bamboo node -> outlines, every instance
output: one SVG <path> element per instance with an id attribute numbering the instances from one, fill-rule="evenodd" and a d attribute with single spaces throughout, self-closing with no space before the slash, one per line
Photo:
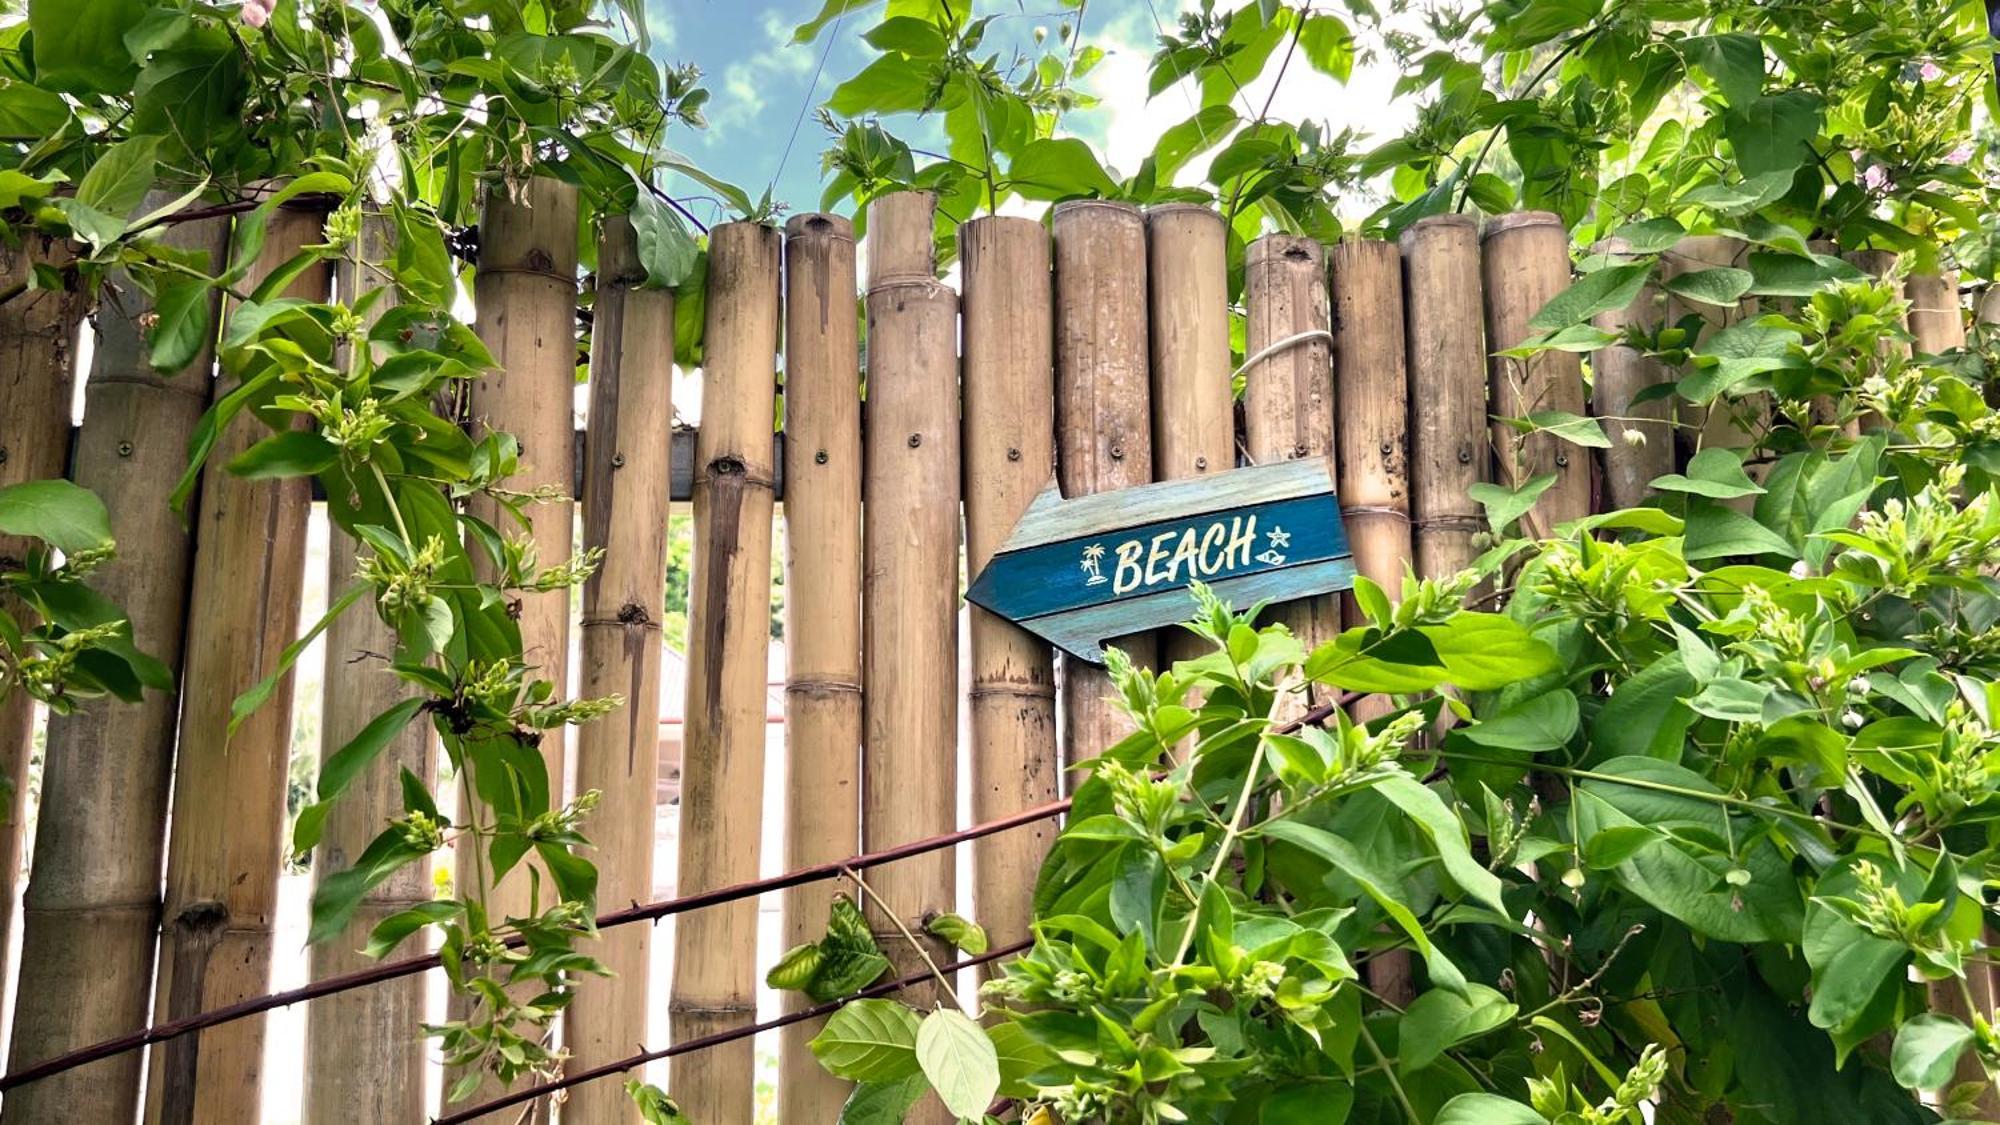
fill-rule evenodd
<path id="1" fill-rule="evenodd" d="M 830 678 L 801 678 L 788 681 L 785 688 L 787 694 L 798 693 L 803 695 L 845 693 L 858 695 L 862 693 L 862 685 L 853 680 Z"/>
<path id="2" fill-rule="evenodd" d="M 1057 693 L 1053 683 L 1023 684 L 1004 682 L 982 683 L 977 683 L 968 690 L 968 698 L 975 700 L 989 697 L 1041 699 L 1053 699 Z"/>

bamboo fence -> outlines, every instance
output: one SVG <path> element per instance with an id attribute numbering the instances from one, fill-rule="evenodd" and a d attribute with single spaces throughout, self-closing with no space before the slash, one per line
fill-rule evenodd
<path id="1" fill-rule="evenodd" d="M 626 708 L 544 749 L 563 792 L 604 794 L 592 823 L 603 939 L 590 947 L 619 977 L 581 982 L 560 1039 L 572 1055 L 561 1079 L 433 1109 L 446 1120 L 516 1121 L 526 1111 L 590 1125 L 632 1118 L 615 1077 L 669 1059 L 668 1089 L 696 1121 L 748 1125 L 756 1111 L 753 1032 L 776 1031 L 783 1120 L 833 1120 L 849 1091 L 819 1070 L 806 1045 L 829 1009 L 796 997 L 758 1023 L 757 976 L 782 949 L 758 947 L 757 896 L 782 893 L 784 945 L 815 940 L 835 899 L 860 900 L 906 1000 L 949 1003 L 928 967 L 955 957 L 927 924 L 949 910 L 983 921 L 998 952 L 958 963 L 983 973 L 1027 939 L 1035 872 L 1063 809 L 1063 766 L 1110 746 L 1126 729 L 1101 667 L 1053 655 L 1032 633 L 961 602 L 961 592 L 1051 481 L 1066 497 L 1289 459 L 1323 458 L 1335 479 L 1358 570 L 1394 593 L 1406 571 L 1439 578 L 1472 563 L 1485 542 L 1472 484 L 1556 475 L 1528 518 L 1532 531 L 1636 499 L 1647 480 L 1683 464 L 1665 412 L 1630 403 L 1658 375 L 1617 345 L 1593 355 L 1594 399 L 1574 355 L 1492 359 L 1572 277 L 1568 235 L 1552 215 L 1426 218 L 1392 243 L 1266 236 L 1245 247 L 1244 346 L 1231 355 L 1227 226 L 1203 207 L 1066 202 L 1048 222 L 989 216 L 959 230 L 964 298 L 937 278 L 932 197 L 894 193 L 871 204 L 863 247 L 845 218 L 801 214 L 779 231 L 736 222 L 710 232 L 701 425 L 688 441 L 672 424 L 673 295 L 643 287 L 634 231 L 617 220 L 600 229 L 590 338 L 588 431 L 574 431 L 579 224 L 573 188 L 543 179 L 488 200 L 474 290 L 478 328 L 503 369 L 475 383 L 468 425 L 521 438 L 524 488 L 560 497 L 530 509 L 542 564 L 567 557 L 574 537 L 605 556 L 575 611 L 560 592 L 525 599 L 522 630 L 537 671 L 567 689 L 569 637 L 579 638 L 578 694 L 622 694 Z M 134 708 L 97 705 L 53 723 L 22 956 L 37 985 L 19 1000 L 4 1120 L 129 1120 L 140 1097 L 140 1049 L 151 1048 L 150 1121 L 257 1121 L 266 1013 L 309 999 L 306 1120 L 414 1120 L 428 1076 L 415 1040 L 431 953 L 371 966 L 351 952 L 372 920 L 426 895 L 421 866 L 381 889 L 341 939 L 312 953 L 313 984 L 269 997 L 291 705 L 286 692 L 224 743 L 229 704 L 296 634 L 307 496 L 301 487 L 229 477 L 218 466 L 258 431 L 232 426 L 186 530 L 163 509 L 186 436 L 211 393 L 208 358 L 174 381 L 146 368 L 138 300 L 101 300 L 83 425 L 71 455 L 63 394 L 82 299 L 0 308 L 0 474 L 69 472 L 105 495 L 128 559 L 100 572 L 147 647 L 179 662 L 182 694 Z M 653 903 L 659 708 L 668 505 L 688 498 L 695 511 L 676 900 Z M 396 697 L 367 655 L 393 645 L 369 614 L 331 631 L 321 717 L 329 746 Z M 390 752 L 329 823 L 316 866 L 332 870 L 396 810 L 395 770 L 430 771 L 436 751 L 419 729 Z M 784 799 L 764 800 L 773 528 L 781 498 L 785 530 Z M 1966 320 L 1953 277 L 1904 279 L 1917 351 L 1962 347 Z M 651 923 L 673 916 L 670 1041 L 647 1045 Z M 1493 420 L 1549 410 L 1597 414 L 1613 444 L 1598 454 Z M 1342 599 L 1326 595 L 1270 611 L 1312 645 L 1339 629 Z M 320 234 L 317 214 L 279 213 L 259 268 L 270 269 Z M 1299 696 L 1285 704 L 1290 723 L 1381 713 L 1380 700 Z M 1374 955 L 1366 973 L 1385 996 L 1408 996 L 1409 959 Z M 1117 639 L 1142 666 L 1187 653 L 1182 637 Z M 1678 306 L 1650 292 L 1600 325 L 1650 324 Z M 767 866 L 758 845 L 767 808 L 783 805 L 785 853 Z M 1740 245 L 1689 242 L 1676 269 L 1735 259 Z M 184 247 L 220 254 L 221 221 L 174 232 Z M 0 761 L 16 769 L 29 743 L 18 707 Z M 972 822 L 959 827 L 961 711 Z M 328 580 L 352 573 L 354 545 L 335 539 Z M 956 885 L 953 845 L 972 844 L 971 887 Z M 343 296 L 377 284 L 364 268 L 333 280 Z M 382 251 L 389 233 L 371 221 L 363 246 Z M 313 274 L 294 293 L 323 294 L 329 278 Z M 179 758 L 168 832 L 168 761 Z"/>

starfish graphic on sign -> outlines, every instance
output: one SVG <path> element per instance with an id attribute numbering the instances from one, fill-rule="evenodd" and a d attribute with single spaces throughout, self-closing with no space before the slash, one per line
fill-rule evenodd
<path id="1" fill-rule="evenodd" d="M 966 593 L 969 601 L 1029 629 L 1075 657 L 1099 664 L 1104 640 L 1183 622 L 1193 611 L 1187 587 L 1198 580 L 1240 609 L 1263 600 L 1286 601 L 1352 587 L 1354 569 L 1329 471 L 1322 459 L 1315 457 L 1064 500 L 1053 484 L 1037 497 Z"/>

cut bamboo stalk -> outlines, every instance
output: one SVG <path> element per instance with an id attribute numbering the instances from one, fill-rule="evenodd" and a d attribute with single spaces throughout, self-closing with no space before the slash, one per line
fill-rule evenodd
<path id="1" fill-rule="evenodd" d="M 24 896 L 21 978 L 37 984 L 16 999 L 11 1070 L 145 1025 L 149 1013 L 178 692 L 149 692 L 137 705 L 104 699 L 50 720 L 32 874 Z M 176 377 L 153 371 L 142 324 L 151 300 L 122 274 L 112 275 L 100 304 L 84 422 L 75 453 L 74 479 L 106 502 L 118 555 L 92 574 L 92 586 L 126 612 L 138 647 L 179 672 L 193 541 L 169 506 L 170 492 L 185 466 L 187 444 L 210 397 L 212 354 L 206 349 Z M 144 1054 L 132 1051 L 10 1092 L 0 1113 L 7 1125 L 55 1120 L 131 1122 L 136 1116 Z M 218 268 L 228 245 L 228 220 L 183 223 L 162 234 L 164 242 L 208 257 L 205 265 Z M 161 192 L 147 207 L 166 205 L 176 193 Z"/>
<path id="2" fill-rule="evenodd" d="M 1982 326 L 2000 324 L 2000 286 L 1989 286 L 1978 295 L 1976 307 L 1976 321 Z M 1982 394 L 1990 407 L 2000 406 L 2000 377 L 1990 371 L 1986 374 Z M 2000 968 L 1995 968 L 1996 974 L 2000 974 Z"/>
<path id="3" fill-rule="evenodd" d="M 1335 245 L 1328 252 L 1335 344 L 1336 447 L 1342 515 L 1358 574 L 1373 581 L 1396 599 L 1412 558 L 1407 447 L 1407 386 L 1401 259 L 1396 243 L 1355 239 Z M 1369 962 L 1367 974 L 1371 987 L 1390 1003 L 1405 1007 L 1415 996 L 1411 956 L 1407 950 L 1384 950 Z M 1394 708 L 1389 697 L 1374 694 L 1353 703 L 1353 718 L 1365 721 L 1388 715 Z M 1343 615 L 1357 623 L 1364 619 L 1349 595 L 1343 597 Z"/>
<path id="4" fill-rule="evenodd" d="M 73 292 L 30 289 L 0 305 L 0 486 L 64 476 L 67 468 L 75 352 L 79 325 L 87 303 Z M 17 881 L 20 871 L 36 704 L 26 693 L 8 688 L 0 700 L 0 798 L 0 968 L 5 966 L 13 931 Z M 73 261 L 73 246 L 29 233 L 22 246 L 0 248 L 0 285 L 21 286 L 33 283 L 36 264 L 64 269 Z M 0 559 L 24 560 L 31 546 L 27 541 L 0 536 Z M 0 970 L 0 1004 L 4 1004 L 8 981 Z"/>
<path id="5" fill-rule="evenodd" d="M 1710 446 L 1747 452 L 1757 439 L 1758 432 L 1768 428 L 1771 406 L 1767 394 L 1732 400 L 1720 398 L 1705 407 L 1688 405 L 1680 413 L 1690 425 L 1679 430 L 1685 442 L 1692 442 L 1687 455 Z M 1714 268 L 1746 268 L 1750 247 L 1744 240 L 1722 234 L 1683 237 L 1662 259 L 1662 272 L 1665 277 Z M 1718 306 L 1669 295 L 1664 314 L 1671 324 L 1692 313 L 1702 318 L 1707 335 L 1758 315 L 1758 299 L 1747 296 L 1733 305 Z M 1755 503 L 1752 496 L 1726 502 L 1746 511 Z M 1761 473 L 1760 467 L 1752 466 L 1750 472 Z"/>
<path id="6" fill-rule="evenodd" d="M 861 849 L 860 809 L 863 696 L 861 645 L 862 540 L 861 535 L 862 446 L 858 338 L 856 249 L 851 222 L 836 215 L 798 215 L 787 223 L 785 247 L 785 513 L 787 818 L 786 869 L 844 859 Z M 783 1118 L 812 1121 L 837 1118 L 850 1087 L 824 1070 L 807 1046 L 825 1022 L 815 1019 L 786 1027 L 780 1034 L 779 1110 Z M 788 890 L 783 905 L 787 948 L 823 937 L 833 900 L 854 897 L 853 888 L 838 880 Z M 785 994 L 787 1012 L 812 1004 L 803 993 Z"/>
<path id="7" fill-rule="evenodd" d="M 1586 409 L 1579 357 L 1567 352 L 1545 351 L 1526 361 L 1492 354 L 1490 364 L 1492 428 L 1497 480 L 1515 490 L 1542 474 L 1554 474 L 1555 479 L 1523 519 L 1522 530 L 1533 536 L 1549 536 L 1558 524 L 1590 514 L 1590 460 L 1583 449 L 1543 431 L 1524 436 L 1502 419 L 1521 418 L 1532 412 L 1559 411 L 1581 416 Z M 1482 245 L 1482 271 L 1486 300 L 1487 336 L 1492 353 L 1514 347 L 1536 334 L 1528 322 L 1552 298 L 1571 283 L 1568 235 L 1558 215 L 1532 211 L 1499 216 L 1487 224 Z"/>
<path id="8" fill-rule="evenodd" d="M 474 283 L 475 329 L 494 357 L 498 367 L 472 383 L 468 402 L 474 440 L 493 430 L 513 434 L 520 446 L 518 466 L 506 487 L 518 491 L 552 490 L 563 499 L 535 504 L 525 511 L 533 526 L 525 531 L 493 498 L 469 497 L 465 511 L 507 534 L 529 537 L 542 567 L 556 565 L 573 553 L 574 399 L 578 205 L 576 189 L 550 177 L 535 177 L 516 190 L 492 184 L 482 210 L 480 261 Z M 566 694 L 570 630 L 570 591 L 565 589 L 518 595 L 520 639 L 531 677 L 555 683 L 557 696 Z M 489 918 L 529 914 L 532 858 L 522 862 L 495 886 L 483 887 Z M 563 800 L 566 732 L 560 728 L 542 732 L 539 747 L 549 773 L 552 805 Z M 457 885 L 464 894 L 479 893 L 483 867 L 461 846 L 455 856 Z M 467 1104 L 497 1095 L 503 1087 L 488 1077 L 467 1096 Z M 483 552 L 473 551 L 476 575 L 488 582 L 496 577 Z M 512 1125 L 518 1112 L 484 1118 L 493 1125 Z M 451 1012 L 462 1015 L 465 1002 L 454 996 Z M 537 1104 L 533 1120 L 546 1117 L 547 1105 Z M 449 1091 L 458 1076 L 447 1073 L 444 1090 Z"/>
<path id="9" fill-rule="evenodd" d="M 1967 346 L 1965 311 L 1959 298 L 1958 279 L 1955 272 L 1913 274 L 1905 278 L 1904 293 L 1910 307 L 1907 317 L 1916 352 L 1935 355 Z"/>
<path id="10" fill-rule="evenodd" d="M 225 427 L 204 469 L 184 660 L 182 704 L 167 861 L 155 1021 L 176 1019 L 268 992 L 290 745 L 292 681 L 287 674 L 266 702 L 228 734 L 232 700 L 275 670 L 283 648 L 297 635 L 310 485 L 305 478 L 256 482 L 230 474 L 224 466 L 270 430 L 246 412 Z M 258 1120 L 265 1022 L 258 1016 L 178 1039 L 155 1051 L 148 1086 L 148 1122 L 161 1125 Z M 321 237 L 321 214 L 281 208 L 273 216 L 247 288 Z M 321 301 L 328 295 L 328 272 L 315 267 L 287 286 L 283 295 Z"/>
<path id="11" fill-rule="evenodd" d="M 413 1046 L 414 1032 L 426 1019 L 424 981 L 413 977 L 322 999 L 308 1007 L 303 1110 L 308 1125 L 330 1125 L 357 1120 L 398 1121 L 422 1118 L 425 1092 L 423 1052 Z M 326 630 L 320 746 L 321 762 L 344 745 L 379 714 L 415 693 L 387 669 L 386 658 L 399 647 L 395 632 L 365 605 L 342 615 Z M 435 773 L 430 724 L 422 720 L 407 725 L 331 808 L 312 866 L 316 882 L 350 867 L 389 820 L 403 815 L 400 775 L 405 768 L 430 786 Z M 430 863 L 421 861 L 404 867 L 364 896 L 343 934 L 310 947 L 311 974 L 315 980 L 353 971 L 375 962 L 360 952 L 377 922 L 431 897 Z M 397 296 L 375 264 L 393 260 L 395 228 L 391 217 L 371 213 L 361 224 L 360 261 L 344 258 L 337 267 L 336 286 L 349 304 L 373 289 L 385 290 L 366 314 L 372 323 L 394 305 Z M 361 556 L 358 542 L 338 526 L 330 528 L 326 589 L 336 593 L 353 583 Z"/>
<path id="12" fill-rule="evenodd" d="M 1052 274 L 1048 234 L 1038 221 L 990 216 L 962 225 L 959 242 L 963 270 L 964 496 L 968 576 L 985 567 L 1030 502 L 1050 481 L 1054 464 Z M 1052 654 L 1047 644 L 1005 619 L 973 605 L 969 610 L 971 661 L 969 700 L 972 747 L 972 819 L 983 823 L 1056 799 L 1060 786 Z M 1034 878 L 1057 829 L 1053 822 L 1044 821 L 973 843 L 974 913 L 997 946 L 1029 936 Z"/>
<path id="13" fill-rule="evenodd" d="M 589 424 L 582 503 L 584 547 L 604 550 L 599 569 L 584 585 L 581 627 L 581 696 L 623 695 L 623 708 L 578 730 L 575 790 L 602 794 L 589 826 L 600 908 L 650 901 L 653 896 L 663 598 L 666 573 L 675 318 L 671 291 L 648 287 L 633 227 L 624 216 L 604 217 L 599 245 L 591 347 Z M 615 974 L 612 979 L 583 979 L 566 1017 L 565 1038 L 574 1068 L 590 1067 L 629 1055 L 647 1034 L 652 928 L 633 925 L 603 934 L 592 953 Z M 562 1117 L 578 1125 L 629 1121 L 633 1106 L 618 1082 L 599 1082 L 572 1089 Z"/>
<path id="14" fill-rule="evenodd" d="M 1057 204 L 1052 215 L 1055 260 L 1056 430 L 1058 476 L 1062 494 L 1073 497 L 1150 483 L 1153 471 L 1150 413 L 1145 221 L 1138 209 L 1124 203 L 1084 200 Z M 1066 765 L 1098 755 L 1134 729 L 1115 701 L 1115 693 L 1105 669 L 1066 656 L 1062 663 L 1063 754 Z M 1146 634 L 1113 639 L 1140 668 L 1157 665 L 1156 637 Z"/>
<path id="15" fill-rule="evenodd" d="M 1175 480 L 1226 471 L 1234 466 L 1234 398 L 1232 393 L 1227 292 L 1227 229 L 1219 212 L 1201 204 L 1166 204 L 1146 211 L 1151 357 L 1152 432 L 1156 480 Z M 1178 626 L 1160 631 L 1160 659 L 1164 664 L 1205 655 L 1205 643 Z"/>
<path id="16" fill-rule="evenodd" d="M 957 712 L 960 448 L 956 293 L 934 279 L 931 239 L 935 198 L 927 192 L 884 195 L 870 205 L 867 299 L 869 352 L 865 464 L 864 710 L 863 836 L 866 849 L 877 850 L 952 831 L 955 819 Z M 869 923 L 898 976 L 921 973 L 927 956 L 940 965 L 950 958 L 948 946 L 924 932 L 930 917 L 955 909 L 954 861 L 947 852 L 938 852 L 879 869 L 868 881 L 876 896 L 865 905 Z M 922 1011 L 943 998 L 929 985 L 906 993 L 904 999 Z M 928 1100 L 913 1119 L 950 1122 L 940 1105 Z M 921 950 L 902 935 L 905 929 L 916 936 Z"/>
<path id="17" fill-rule="evenodd" d="M 1309 457 L 1323 458 L 1330 472 L 1334 472 L 1334 385 L 1332 377 L 1331 310 L 1322 248 L 1315 240 L 1275 233 L 1259 239 L 1247 249 L 1245 270 L 1246 360 L 1244 403 L 1246 452 L 1251 462 L 1262 464 Z M 1336 637 L 1342 618 L 1338 596 L 1324 595 L 1278 605 L 1268 612 L 1271 620 L 1285 624 L 1308 651 Z M 1322 685 L 1307 685 L 1306 691 L 1287 694 L 1276 718 L 1293 719 L 1333 694 Z"/>
<path id="18" fill-rule="evenodd" d="M 685 740 L 677 893 L 689 894 L 757 877 L 764 759 L 775 446 L 773 427 L 779 315 L 779 232 L 761 224 L 735 221 L 712 230 L 707 284 L 703 408 L 697 439 L 692 573 L 688 631 Z M 757 935 L 754 898 L 684 915 L 677 923 L 671 1008 L 673 1038 L 682 1042 L 754 1019 Z M 692 1119 L 715 1125 L 750 1125 L 753 1119 L 754 1062 L 750 1038 L 673 1059 L 669 1089 Z"/>
<path id="19" fill-rule="evenodd" d="M 1486 439 L 1487 360 L 1482 329 L 1481 253 L 1476 221 L 1470 216 L 1455 214 L 1422 218 L 1404 232 L 1401 239 L 1405 272 L 1414 555 L 1418 575 L 1438 579 L 1468 568 L 1481 552 L 1476 538 L 1484 528 L 1484 520 L 1470 494 L 1471 486 L 1487 479 L 1490 457 Z"/>
<path id="20" fill-rule="evenodd" d="M 1623 344 L 1613 344 L 1593 354 L 1592 410 L 1612 444 L 1602 452 L 1602 481 L 1607 506 L 1614 509 L 1638 506 L 1650 496 L 1650 481 L 1674 471 L 1674 430 L 1671 424 L 1673 406 L 1666 398 L 1633 405 L 1637 393 L 1666 379 L 1666 372 L 1658 362 Z M 1625 308 L 1605 311 L 1594 318 L 1595 327 L 1619 335 L 1631 326 L 1650 332 L 1660 326 L 1664 302 L 1658 288 L 1649 285 Z M 1629 252 L 1629 244 L 1617 238 L 1598 244 L 1598 253 L 1620 254 Z"/>

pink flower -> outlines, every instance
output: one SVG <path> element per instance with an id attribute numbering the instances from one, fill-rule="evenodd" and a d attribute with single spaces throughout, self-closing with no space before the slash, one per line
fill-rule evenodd
<path id="1" fill-rule="evenodd" d="M 1946 154 L 1943 158 L 1946 163 L 1956 165 L 1963 165 L 1969 162 L 1973 153 L 1972 147 L 1968 144 L 1961 144 Z"/>
<path id="2" fill-rule="evenodd" d="M 1919 77 L 1924 81 L 1934 81 L 1943 76 L 1943 70 L 1934 62 L 1927 61 L 1919 68 Z"/>
<path id="3" fill-rule="evenodd" d="M 1865 169 L 1860 178 L 1864 187 L 1872 191 L 1879 191 L 1887 185 L 1888 176 L 1885 168 L 1877 163 Z"/>
<path id="4" fill-rule="evenodd" d="M 245 0 L 241 12 L 241 19 L 247 25 L 254 28 L 264 28 L 276 6 L 276 0 Z"/>

